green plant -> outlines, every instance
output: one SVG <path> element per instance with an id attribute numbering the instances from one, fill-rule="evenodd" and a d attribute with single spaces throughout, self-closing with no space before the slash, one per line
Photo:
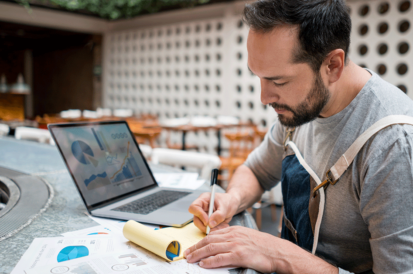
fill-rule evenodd
<path id="1" fill-rule="evenodd" d="M 73 11 L 83 10 L 107 19 L 113 20 L 123 18 L 130 18 L 142 14 L 158 12 L 159 10 L 172 8 L 185 7 L 189 7 L 210 2 L 210 0 L 45 0 L 41 1 L 48 6 L 53 6 Z M 30 10 L 30 3 L 34 4 L 34 1 L 26 0 L 14 0 Z M 37 4 L 40 1 L 36 1 Z"/>

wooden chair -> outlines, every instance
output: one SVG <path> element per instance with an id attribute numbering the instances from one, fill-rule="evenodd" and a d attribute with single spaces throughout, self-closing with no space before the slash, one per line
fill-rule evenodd
<path id="1" fill-rule="evenodd" d="M 283 200 L 282 202 L 281 183 L 280 183 L 275 187 L 270 190 L 271 191 L 266 191 L 263 195 L 260 201 L 256 203 L 250 208 L 250 212 L 255 211 L 255 215 L 257 227 L 261 230 L 262 218 L 262 208 L 270 206 L 271 214 L 271 218 L 273 222 L 276 221 L 276 205 L 282 206 Z M 268 129 L 258 129 L 258 127 L 254 127 L 255 142 L 255 146 L 259 146 L 264 139 Z M 279 232 L 281 232 L 281 228 L 283 212 L 282 208 L 280 219 Z"/>
<path id="2" fill-rule="evenodd" d="M 174 130 L 165 129 L 164 127 L 163 131 L 165 132 L 165 143 L 167 147 L 167 148 L 171 149 L 182 150 L 183 146 L 182 147 L 182 142 L 177 143 L 171 141 Z M 197 145 L 191 144 L 185 144 L 185 150 L 194 150 L 199 151 L 199 147 Z M 189 130 L 188 132 L 190 132 Z"/>
<path id="3" fill-rule="evenodd" d="M 44 114 L 43 117 L 37 115 L 35 119 L 38 124 L 38 127 L 42 129 L 47 129 L 47 125 L 51 123 L 63 123 L 67 122 L 67 120 L 56 115 L 52 114 Z"/>
<path id="4" fill-rule="evenodd" d="M 224 170 L 228 173 L 225 175 L 221 174 L 217 177 L 221 181 L 225 181 L 229 182 L 234 172 L 239 166 L 243 164 L 254 147 L 254 135 L 249 131 L 242 132 L 226 133 L 225 132 L 224 137 L 230 142 L 229 151 L 229 156 L 225 157 L 221 156 L 220 158 L 222 163 L 221 170 Z"/>
<path id="5" fill-rule="evenodd" d="M 258 129 L 260 128 L 256 127 L 255 126 L 254 131 L 256 146 L 259 146 L 262 141 L 263 141 L 268 130 L 267 128 L 263 129 Z"/>

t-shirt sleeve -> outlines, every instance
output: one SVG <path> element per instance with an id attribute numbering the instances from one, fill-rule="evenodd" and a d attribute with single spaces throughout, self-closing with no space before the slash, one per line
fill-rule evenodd
<path id="1" fill-rule="evenodd" d="M 263 141 L 248 157 L 244 165 L 251 169 L 260 184 L 265 190 L 269 190 L 273 187 L 280 181 L 281 177 L 281 172 L 282 158 L 284 150 L 283 145 L 283 139 L 284 131 L 282 127 L 277 120 L 271 127 L 267 133 Z"/>
<path id="2" fill-rule="evenodd" d="M 407 135 L 400 138 L 387 149 L 383 149 L 368 165 L 364 170 L 365 174 L 364 179 L 361 185 L 360 200 L 360 212 L 367 225 L 370 232 L 370 243 L 373 260 L 373 272 L 377 274 L 384 273 L 413 273 L 413 161 L 412 157 L 413 140 L 412 136 Z"/>

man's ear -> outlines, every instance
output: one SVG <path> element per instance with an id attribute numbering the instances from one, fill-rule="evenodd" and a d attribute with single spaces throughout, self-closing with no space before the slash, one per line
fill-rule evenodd
<path id="1" fill-rule="evenodd" d="M 335 82 L 339 80 L 344 69 L 345 65 L 345 52 L 341 49 L 335 49 L 328 54 L 322 65 L 322 70 L 324 70 L 325 76 L 330 84 Z"/>

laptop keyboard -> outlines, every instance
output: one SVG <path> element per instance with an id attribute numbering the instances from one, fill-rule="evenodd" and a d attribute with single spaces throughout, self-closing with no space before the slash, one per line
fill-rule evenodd
<path id="1" fill-rule="evenodd" d="M 160 208 L 192 193 L 190 192 L 185 192 L 175 191 L 163 190 L 155 193 L 123 205 L 111 210 L 146 215 Z"/>

